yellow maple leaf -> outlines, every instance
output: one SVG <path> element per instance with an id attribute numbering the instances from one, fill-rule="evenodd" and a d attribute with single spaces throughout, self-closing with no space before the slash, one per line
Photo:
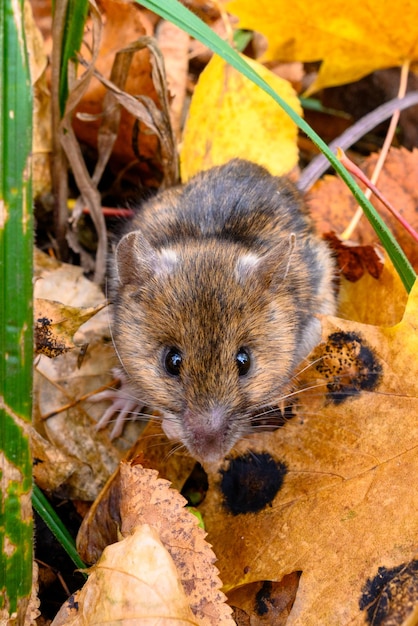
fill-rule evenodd
<path id="1" fill-rule="evenodd" d="M 352 82 L 373 71 L 402 64 L 407 60 L 415 61 L 418 57 L 418 34 L 414 25 L 418 23 L 418 3 L 407 0 L 396 2 L 379 2 L 372 0 L 348 3 L 344 0 L 335 0 L 331 3 L 325 3 L 321 0 L 313 0 L 308 3 L 303 0 L 296 0 L 291 3 L 281 0 L 273 2 L 262 0 L 255 3 L 250 0 L 231 0 L 226 3 L 228 11 L 239 18 L 239 27 L 257 31 L 265 35 L 268 41 L 268 50 L 263 60 L 274 59 L 285 61 L 323 61 L 316 82 L 309 88 L 309 93 L 324 87 Z"/>
<path id="2" fill-rule="evenodd" d="M 215 55 L 201 74 L 192 99 L 188 120 L 185 129 L 181 152 L 181 175 L 183 182 L 199 171 L 222 164 L 235 157 L 244 157 L 267 167 L 272 174 L 281 175 L 289 172 L 297 163 L 298 158 L 297 139 L 297 127 L 283 110 L 265 93 L 257 86 Z M 298 98 L 290 84 L 256 62 L 245 59 L 300 115 L 301 109 Z"/>

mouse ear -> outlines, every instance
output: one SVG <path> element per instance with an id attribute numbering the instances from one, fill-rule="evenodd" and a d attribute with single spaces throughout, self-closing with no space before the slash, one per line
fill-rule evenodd
<path id="1" fill-rule="evenodd" d="M 252 253 L 246 254 L 239 258 L 236 265 L 236 273 L 237 277 L 240 282 L 257 281 L 274 292 L 285 279 L 289 271 L 296 244 L 296 237 L 293 232 L 288 239 L 281 241 L 269 251 L 263 255 L 259 256 Z"/>
<path id="2" fill-rule="evenodd" d="M 137 230 L 129 233 L 122 238 L 116 249 L 115 255 L 117 276 L 122 285 L 133 284 L 139 287 L 150 278 L 153 274 L 168 274 L 173 270 L 177 262 L 177 255 L 172 249 L 165 249 L 158 251 L 150 245 L 147 239 L 143 236 L 142 232 Z"/>

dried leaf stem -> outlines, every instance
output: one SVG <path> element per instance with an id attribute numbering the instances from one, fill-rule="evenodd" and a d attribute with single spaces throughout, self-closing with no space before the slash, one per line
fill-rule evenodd
<path id="1" fill-rule="evenodd" d="M 398 108 L 393 112 L 389 127 L 373 173 L 371 177 L 370 182 L 375 185 L 380 175 L 395 134 L 400 115 L 400 109 Z M 358 206 L 357 210 L 346 229 L 341 235 L 341 239 L 345 240 L 350 239 L 360 220 L 363 215 L 363 210 L 361 206 Z M 401 68 L 400 81 L 397 98 L 401 99 L 405 96 L 407 87 L 407 82 L 410 65 L 410 61 L 408 60 L 403 63 Z M 377 193 L 369 186 L 364 193 L 368 200 L 371 196 L 372 192 Z M 398 212 L 395 216 L 402 219 Z"/>

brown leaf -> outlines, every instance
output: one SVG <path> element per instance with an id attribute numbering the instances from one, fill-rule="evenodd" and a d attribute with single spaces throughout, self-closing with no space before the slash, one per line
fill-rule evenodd
<path id="1" fill-rule="evenodd" d="M 119 467 L 109 479 L 94 502 L 88 513 L 84 518 L 77 536 L 77 548 L 83 560 L 87 563 L 93 563 L 97 561 L 106 545 L 116 541 L 118 529 L 120 525 L 120 510 L 121 492 L 120 471 Z M 150 420 L 131 449 L 126 454 L 125 460 L 137 459 L 143 467 L 151 468 L 158 471 L 160 476 L 170 481 L 172 487 L 180 491 L 195 465 L 195 461 L 188 455 L 184 455 L 179 451 L 173 451 L 173 443 L 168 440 L 161 428 L 161 423 L 149 416 Z"/>
<path id="2" fill-rule="evenodd" d="M 71 626 L 101 624 L 139 625 L 145 623 L 151 626 L 168 626 L 174 624 L 181 626 L 199 626 L 200 622 L 193 618 L 185 593 L 179 580 L 174 562 L 158 537 L 158 532 L 149 525 L 145 524 L 138 527 L 129 535 L 122 540 L 106 548 L 99 562 L 91 568 L 88 581 L 76 597 L 65 604 L 53 622 L 54 626 L 66 625 Z"/>
<path id="3" fill-rule="evenodd" d="M 94 307 L 86 309 L 82 309 L 65 305 L 59 302 L 37 298 L 34 303 L 35 313 L 35 331 L 36 352 L 50 357 L 54 357 L 64 353 L 75 347 L 73 337 L 79 327 L 91 318 L 105 306 L 104 304 Z"/>
<path id="4" fill-rule="evenodd" d="M 366 270 L 373 278 L 378 279 L 381 275 L 384 264 L 384 260 L 378 248 L 371 246 L 362 246 L 353 242 L 341 240 L 335 233 L 324 233 L 324 239 L 328 242 L 336 257 L 338 265 L 343 276 L 348 280 L 352 282 L 357 282 L 364 274 Z"/>
<path id="5" fill-rule="evenodd" d="M 185 509 L 186 500 L 175 490 L 170 489 L 168 481 L 157 478 L 158 474 L 155 470 L 145 470 L 139 465 L 121 464 L 121 491 L 123 496 L 121 504 L 122 534 L 130 533 L 138 524 L 148 524 L 154 528 L 173 559 L 193 612 L 201 626 L 224 624 L 233 624 L 229 608 L 224 603 L 224 596 L 219 589 L 221 583 L 217 575 L 217 570 L 213 565 L 216 558 L 209 546 L 204 539 L 205 533 L 198 525 L 198 519 Z"/>
<path id="6" fill-rule="evenodd" d="M 105 78 L 110 78 L 110 72 L 115 54 L 129 43 L 134 42 L 143 36 L 153 34 L 154 25 L 150 20 L 151 15 L 134 3 L 117 0 L 101 0 L 100 5 L 103 23 L 102 43 L 97 61 L 96 68 Z M 97 81 L 91 81 L 88 90 L 77 108 L 77 114 L 74 119 L 74 129 L 79 140 L 95 148 L 97 144 L 97 139 L 105 87 Z M 152 80 L 150 62 L 148 51 L 144 49 L 134 56 L 127 80 L 124 88 L 128 94 L 140 94 L 148 96 L 157 103 L 157 97 Z M 136 160 L 132 145 L 133 128 L 135 121 L 131 114 L 122 109 L 120 125 L 112 156 L 113 167 L 120 169 Z M 141 156 L 144 161 L 149 161 L 154 158 L 157 145 L 156 137 L 142 130 L 139 141 Z M 85 40 L 87 45 L 82 51 L 88 59 L 88 46 L 92 45 L 87 31 Z M 85 118 L 86 113 L 90 118 L 87 124 Z"/>
<path id="7" fill-rule="evenodd" d="M 397 149 L 391 148 L 383 170 L 377 183 L 379 190 L 398 210 L 407 221 L 416 229 L 418 228 L 418 213 L 416 209 L 418 202 L 418 194 L 415 182 L 418 177 L 418 149 L 409 152 L 405 148 Z M 320 232 L 334 231 L 341 234 L 347 226 L 357 207 L 356 201 L 346 186 L 339 178 L 332 176 L 325 176 L 323 180 L 316 184 L 307 196 L 309 208 Z M 418 245 L 379 201 L 372 198 L 372 202 L 386 223 L 392 231 L 414 268 L 418 271 Z M 374 245 L 378 242 L 378 238 L 367 219 L 363 217 L 352 238 L 362 245 Z M 366 159 L 361 169 L 370 177 L 378 156 L 374 154 Z"/>
<path id="8" fill-rule="evenodd" d="M 286 576 L 280 582 L 264 581 L 244 585 L 232 590 L 227 593 L 228 598 L 228 602 L 234 611 L 234 619 L 238 625 L 261 626 L 265 625 L 285 626 L 297 592 L 300 576 L 300 571 Z"/>

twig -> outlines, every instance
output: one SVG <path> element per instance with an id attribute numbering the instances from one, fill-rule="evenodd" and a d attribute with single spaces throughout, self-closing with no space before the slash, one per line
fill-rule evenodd
<path id="1" fill-rule="evenodd" d="M 400 114 L 400 109 L 396 109 L 393 113 L 388 130 L 373 173 L 370 182 L 375 185 L 379 177 L 394 137 Z M 345 240 L 350 239 L 360 220 L 363 214 L 362 206 L 358 206 L 356 212 L 345 230 L 341 235 L 341 239 Z M 406 92 L 410 61 L 408 60 L 403 63 L 401 70 L 400 81 L 398 93 L 398 98 L 403 98 Z M 366 196 L 369 200 L 373 189 L 369 186 L 365 193 Z"/>
<path id="2" fill-rule="evenodd" d="M 368 132 L 387 119 L 398 109 L 401 111 L 418 104 L 418 91 L 409 92 L 403 99 L 396 98 L 389 101 L 380 106 L 373 111 L 362 118 L 329 144 L 330 150 L 335 150 L 340 146 L 344 151 L 352 145 Z M 320 154 L 312 160 L 310 164 L 304 169 L 297 184 L 300 191 L 305 192 L 311 187 L 330 166 L 329 161 L 324 155 Z"/>
<path id="3" fill-rule="evenodd" d="M 337 156 L 341 162 L 351 174 L 355 176 L 367 186 L 367 190 L 370 196 L 372 192 L 387 208 L 392 214 L 412 237 L 416 241 L 418 242 L 418 234 L 414 229 L 403 217 L 398 211 L 381 193 L 375 185 L 354 162 L 349 159 L 342 150 L 338 149 Z"/>

